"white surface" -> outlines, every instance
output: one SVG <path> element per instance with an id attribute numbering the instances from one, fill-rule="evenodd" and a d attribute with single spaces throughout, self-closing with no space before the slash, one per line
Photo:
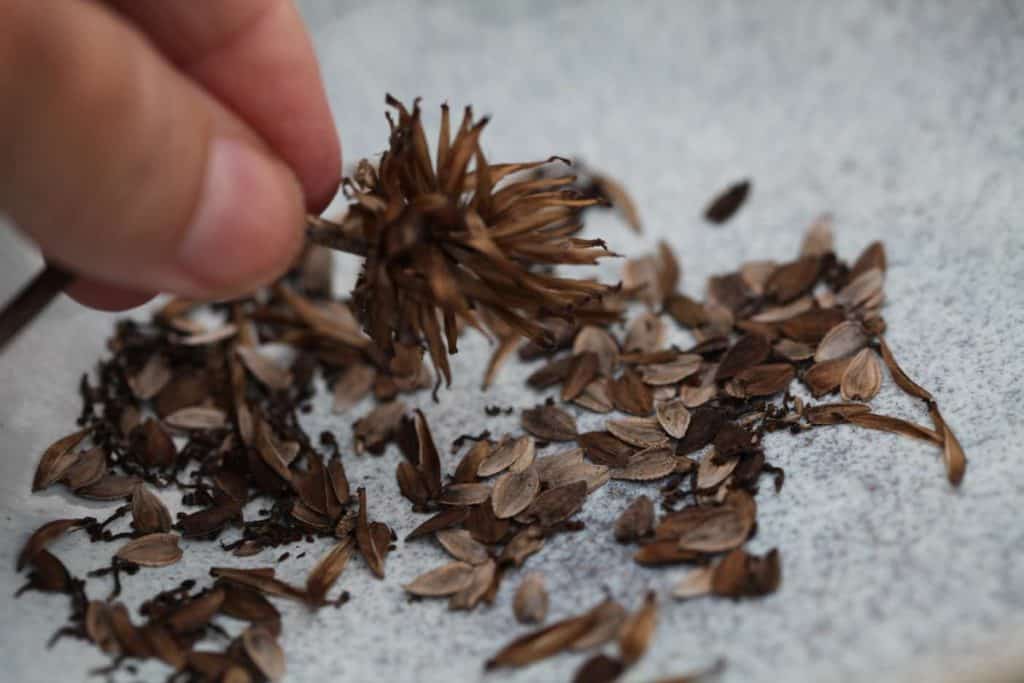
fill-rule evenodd
<path id="1" fill-rule="evenodd" d="M 822 210 L 835 213 L 839 253 L 850 260 L 871 240 L 884 239 L 891 263 L 887 284 L 889 341 L 908 372 L 936 395 L 971 459 L 963 488 L 951 492 L 934 449 L 898 438 L 840 427 L 768 440 L 768 460 L 787 469 L 785 489 L 777 496 L 766 486 L 759 497 L 760 529 L 752 549 L 781 548 L 784 578 L 780 592 L 762 601 L 663 603 L 654 648 L 626 678 L 640 682 L 728 658 L 726 681 L 933 680 L 967 670 L 961 680 L 978 680 L 973 667 L 1024 646 L 1024 526 L 1020 522 L 1024 475 L 1020 445 L 1024 330 L 1024 101 L 1024 25 L 1020 2 L 888 2 L 516 3 L 426 2 L 409 6 L 308 0 L 302 6 L 312 24 L 348 161 L 379 151 L 386 138 L 383 92 L 408 99 L 421 94 L 432 125 L 441 99 L 496 115 L 484 136 L 489 159 L 514 161 L 561 153 L 579 156 L 625 180 L 641 207 L 648 232 L 636 239 L 608 215 L 592 218 L 588 233 L 606 237 L 615 250 L 637 255 L 666 237 L 681 257 L 686 292 L 700 295 L 705 278 L 750 258 L 791 258 L 809 221 Z M 113 317 L 82 310 L 62 300 L 0 359 L 0 588 L 2 681 L 86 680 L 86 669 L 106 661 L 85 645 L 65 641 L 49 652 L 41 643 L 63 620 L 65 599 L 33 595 L 14 601 L 13 557 L 27 533 L 47 519 L 81 512 L 81 506 L 58 495 L 29 496 L 31 474 L 41 449 L 70 428 L 79 408 L 75 384 L 100 354 Z M 381 583 L 354 561 L 340 582 L 354 597 L 344 608 L 312 614 L 286 605 L 284 640 L 290 680 L 480 680 L 484 660 L 519 630 L 509 607 L 518 576 L 510 575 L 493 609 L 449 614 L 442 602 L 408 603 L 399 585 L 442 560 L 441 549 L 423 541 L 400 545 Z M 610 522 L 632 496 L 651 487 L 613 483 L 590 498 L 583 513 L 587 531 L 552 542 L 526 566 L 545 573 L 552 596 L 551 618 L 560 618 L 600 599 L 604 586 L 630 606 L 650 587 L 666 592 L 683 570 L 653 571 L 637 567 L 611 537 Z M 435 405 L 418 396 L 443 449 L 469 425 L 476 431 L 486 402 L 526 407 L 540 399 L 521 388 L 530 368 L 512 363 L 489 395 L 476 390 L 488 348 L 480 338 L 467 338 L 454 364 L 457 385 Z M 395 453 L 348 460 L 349 477 L 371 491 L 371 512 L 404 535 L 418 523 L 394 485 Z M 201 574 L 210 562 L 238 564 L 211 545 L 189 544 L 184 562 L 166 570 L 150 570 L 126 581 L 129 599 Z M 744 175 L 755 180 L 750 202 L 722 229 L 703 224 L 699 213 L 713 192 Z M 487 681 L 567 680 L 582 658 L 564 656 L 519 672 L 487 674 Z M 79 572 L 100 565 L 110 549 L 65 541 L 54 549 Z M 21 247 L 4 247 L 1 280 L 6 292 L 30 272 L 31 257 Z M 888 386 L 876 405 L 883 411 L 923 419 L 921 411 Z M 314 430 L 327 426 L 348 443 L 350 418 L 332 418 L 323 406 L 308 422 Z M 284 578 L 302 577 L 310 557 L 279 565 Z M 516 417 L 486 420 L 492 432 L 514 428 Z M 144 680 L 162 679 L 162 669 L 143 669 Z M 282 550 L 246 562 L 272 561 Z M 602 422 L 588 414 L 581 427 Z"/>

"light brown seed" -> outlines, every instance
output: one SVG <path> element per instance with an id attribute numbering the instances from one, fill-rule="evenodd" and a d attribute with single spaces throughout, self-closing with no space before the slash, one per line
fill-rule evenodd
<path id="1" fill-rule="evenodd" d="M 172 524 L 170 513 L 159 497 L 143 484 L 139 482 L 132 491 L 131 510 L 133 526 L 137 532 L 146 534 L 158 532 L 169 532 Z"/>
<path id="2" fill-rule="evenodd" d="M 855 321 L 844 321 L 830 330 L 821 341 L 815 353 L 814 358 L 817 363 L 853 356 L 868 344 L 869 338 L 859 323 Z"/>
<path id="3" fill-rule="evenodd" d="M 523 577 L 513 599 L 513 609 L 516 619 L 522 624 L 543 623 L 546 617 L 548 608 L 548 596 L 543 575 L 538 572 L 530 572 Z"/>
<path id="4" fill-rule="evenodd" d="M 729 458 L 720 463 L 716 463 L 715 450 L 705 454 L 699 462 L 697 476 L 697 487 L 704 490 L 711 489 L 717 486 L 727 479 L 736 468 L 739 459 L 736 457 Z"/>
<path id="5" fill-rule="evenodd" d="M 224 411 L 217 408 L 204 406 L 193 406 L 180 409 L 168 415 L 164 419 L 165 424 L 172 428 L 185 431 L 192 430 L 207 430 L 223 428 L 227 422 L 227 416 Z"/>
<path id="6" fill-rule="evenodd" d="M 875 352 L 868 347 L 860 351 L 851 361 L 843 374 L 841 381 L 841 394 L 845 401 L 869 401 L 877 395 L 880 389 L 882 380 L 881 364 Z"/>
<path id="7" fill-rule="evenodd" d="M 528 507 L 537 495 L 540 489 L 540 481 L 536 470 L 531 468 L 519 473 L 508 472 L 502 475 L 495 481 L 491 499 L 492 507 L 496 516 L 500 519 L 506 519 L 514 516 Z"/>
<path id="8" fill-rule="evenodd" d="M 582 393 L 573 400 L 575 404 L 589 411 L 601 414 L 605 414 L 612 411 L 614 407 L 610 396 L 609 383 L 607 378 L 602 377 L 591 381 L 584 389 Z"/>
<path id="9" fill-rule="evenodd" d="M 599 369 L 599 361 L 596 353 L 587 351 L 573 356 L 561 392 L 561 400 L 566 401 L 573 400 L 580 396 L 596 377 Z"/>
<path id="10" fill-rule="evenodd" d="M 403 586 L 404 590 L 414 595 L 425 597 L 439 597 L 452 595 L 466 588 L 472 580 L 474 566 L 463 562 L 455 561 L 429 571 L 417 577 L 410 583 Z"/>
<path id="11" fill-rule="evenodd" d="M 652 447 L 636 453 L 627 465 L 621 468 L 611 469 L 610 474 L 612 479 L 636 481 L 649 481 L 665 477 L 673 473 L 676 468 L 677 461 L 671 448 L 661 447 Z"/>
<path id="12" fill-rule="evenodd" d="M 268 679 L 275 682 L 281 680 L 284 676 L 286 669 L 284 652 L 272 634 L 264 628 L 259 626 L 250 626 L 242 634 L 241 638 L 246 654 L 260 672 Z"/>
<path id="13" fill-rule="evenodd" d="M 604 329 L 594 326 L 585 326 L 578 332 L 573 345 L 573 353 L 578 354 L 588 351 L 594 352 L 597 356 L 601 374 L 607 377 L 611 377 L 619 362 L 619 347 L 613 337 Z"/>
<path id="14" fill-rule="evenodd" d="M 150 400 L 156 396 L 172 378 L 172 373 L 164 357 L 157 352 L 149 358 L 141 370 L 127 378 L 128 385 L 135 397 L 141 400 Z"/>
<path id="15" fill-rule="evenodd" d="M 766 284 L 772 273 L 777 269 L 778 265 L 775 261 L 767 260 L 756 260 L 743 263 L 740 268 L 739 273 L 748 290 L 755 295 L 760 296 L 764 294 Z"/>
<path id="16" fill-rule="evenodd" d="M 347 411 L 369 394 L 376 379 L 376 371 L 372 366 L 363 364 L 353 364 L 347 368 L 341 376 L 336 380 L 333 391 L 333 401 L 332 412 L 337 413 L 342 413 Z"/>
<path id="17" fill-rule="evenodd" d="M 802 380 L 809 388 L 813 396 L 818 397 L 838 389 L 844 374 L 852 359 L 848 357 L 824 361 L 813 365 L 804 373 Z"/>
<path id="18" fill-rule="evenodd" d="M 483 599 L 491 600 L 485 597 L 499 579 L 497 563 L 489 558 L 484 562 L 474 566 L 471 579 L 467 586 L 450 597 L 449 604 L 449 610 L 472 609 Z"/>
<path id="19" fill-rule="evenodd" d="M 539 439 L 556 442 L 574 440 L 577 434 L 577 430 L 575 418 L 567 412 L 557 406 L 546 404 L 522 411 L 521 424 L 523 429 Z"/>
<path id="20" fill-rule="evenodd" d="M 622 289 L 628 298 L 636 298 L 644 302 L 650 307 L 656 307 L 661 301 L 664 295 L 661 289 L 659 281 L 659 261 L 656 256 L 648 254 L 637 258 L 628 259 L 623 265 L 621 275 Z"/>
<path id="21" fill-rule="evenodd" d="M 123 546 L 116 552 L 116 556 L 122 560 L 143 566 L 152 567 L 161 567 L 176 563 L 184 555 L 178 544 L 178 536 L 170 533 L 153 533 L 130 541 Z"/>
<path id="22" fill-rule="evenodd" d="M 717 387 L 713 385 L 701 387 L 696 387 L 681 385 L 679 391 L 679 397 L 683 404 L 688 408 L 696 408 L 703 405 L 717 396 Z"/>
<path id="23" fill-rule="evenodd" d="M 618 379 L 609 379 L 609 394 L 613 404 L 617 409 L 628 414 L 642 417 L 650 414 L 653 409 L 653 397 L 650 390 L 644 383 L 640 376 L 630 368 L 627 368 Z"/>
<path id="24" fill-rule="evenodd" d="M 732 381 L 744 397 L 759 396 L 768 396 L 785 391 L 790 385 L 796 374 L 793 366 L 787 363 L 773 363 L 754 366 L 746 369 L 737 374 Z"/>
<path id="25" fill-rule="evenodd" d="M 519 459 L 527 456 L 532 457 L 536 447 L 533 436 L 524 436 L 514 439 L 506 436 L 480 463 L 475 474 L 479 477 L 488 477 L 501 472 L 508 468 Z"/>
<path id="26" fill-rule="evenodd" d="M 243 346 L 239 346 L 234 349 L 243 364 L 256 379 L 268 388 L 279 391 L 287 390 L 292 385 L 292 374 L 288 369 L 283 367 L 256 348 Z"/>
<path id="27" fill-rule="evenodd" d="M 489 554 L 486 546 L 475 540 L 469 532 L 464 529 L 448 528 L 437 531 L 435 535 L 438 541 L 442 546 L 454 559 L 474 565 L 483 564 L 489 560 Z"/>
<path id="28" fill-rule="evenodd" d="M 791 361 L 800 361 L 808 359 L 814 356 L 815 349 L 808 344 L 787 339 L 782 339 L 773 344 L 773 351 L 776 355 Z"/>
<path id="29" fill-rule="evenodd" d="M 440 496 L 439 501 L 442 505 L 459 506 L 467 506 L 476 505 L 485 502 L 491 495 L 491 487 L 483 483 L 466 483 L 464 484 L 452 484 L 444 487 Z"/>
<path id="30" fill-rule="evenodd" d="M 599 647 L 615 639 L 619 633 L 622 625 L 627 616 L 627 612 L 620 603 L 612 599 L 607 599 L 594 607 L 588 613 L 593 619 L 592 626 L 569 647 L 573 652 L 580 652 Z"/>
<path id="31" fill-rule="evenodd" d="M 619 637 L 619 647 L 622 660 L 626 665 L 630 665 L 639 660 L 648 649 L 657 624 L 657 597 L 653 590 L 646 594 L 643 604 L 640 609 L 626 618 L 622 625 Z"/>
<path id="32" fill-rule="evenodd" d="M 702 358 L 695 354 L 683 354 L 671 362 L 647 365 L 640 368 L 642 379 L 648 385 L 659 386 L 675 384 L 697 373 L 701 369 Z"/>
<path id="33" fill-rule="evenodd" d="M 67 468 L 61 480 L 70 490 L 76 490 L 94 484 L 105 476 L 108 470 L 106 453 L 103 448 L 96 446 L 83 453 L 79 454 L 76 462 Z"/>
<path id="34" fill-rule="evenodd" d="M 616 521 L 614 528 L 614 537 L 621 543 L 629 543 L 649 535 L 653 529 L 655 515 L 654 504 L 648 496 L 643 495 L 636 498 L 621 514 Z"/>
<path id="35" fill-rule="evenodd" d="M 666 433 L 673 438 L 683 438 L 690 423 L 691 415 L 682 400 L 678 398 L 656 404 L 656 415 L 659 423 Z"/>
<path id="36" fill-rule="evenodd" d="M 636 417 L 629 417 L 606 421 L 606 427 L 611 434 L 625 443 L 642 448 L 648 448 L 658 446 L 666 446 L 669 442 L 669 438 L 656 418 Z"/>
<path id="37" fill-rule="evenodd" d="M 690 599 L 703 596 L 708 595 L 712 592 L 712 580 L 714 573 L 714 567 L 706 566 L 689 571 L 675 586 L 673 590 L 673 597 L 680 599 Z"/>
<path id="38" fill-rule="evenodd" d="M 887 268 L 887 261 L 884 246 L 881 242 L 875 241 L 868 245 L 858 258 L 851 269 L 849 276 L 850 280 L 854 280 L 864 273 L 872 269 L 876 269 L 884 273 Z"/>
<path id="39" fill-rule="evenodd" d="M 664 340 L 665 332 L 665 327 L 660 317 L 646 310 L 634 318 L 627 329 L 624 347 L 626 352 L 652 352 L 660 348 Z"/>
<path id="40" fill-rule="evenodd" d="M 59 439 L 49 446 L 41 457 L 34 476 L 32 491 L 38 491 L 47 488 L 61 479 L 68 468 L 72 466 L 78 459 L 77 454 L 71 452 L 90 432 L 91 428 L 85 428 L 68 435 Z"/>
<path id="41" fill-rule="evenodd" d="M 352 538 L 345 538 L 334 545 L 313 567 L 307 577 L 306 584 L 306 591 L 311 602 L 315 604 L 322 603 L 331 589 L 342 573 L 355 548 Z"/>

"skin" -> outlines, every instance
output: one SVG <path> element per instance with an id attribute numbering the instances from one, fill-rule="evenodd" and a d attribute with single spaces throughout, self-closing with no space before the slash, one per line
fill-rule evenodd
<path id="1" fill-rule="evenodd" d="M 341 152 L 312 46 L 295 6 L 288 0 L 212 0 L 201 2 L 168 2 L 164 0 L 0 0 L 0 161 L 0 207 L 49 259 L 79 276 L 68 293 L 84 304 L 103 309 L 122 309 L 138 305 L 158 291 L 205 299 L 236 296 L 274 279 L 285 270 L 301 248 L 304 213 L 321 211 L 334 195 L 340 175 Z"/>

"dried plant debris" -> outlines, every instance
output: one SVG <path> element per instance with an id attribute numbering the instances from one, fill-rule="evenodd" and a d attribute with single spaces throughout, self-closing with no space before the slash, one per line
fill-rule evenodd
<path id="1" fill-rule="evenodd" d="M 742 180 L 728 187 L 712 200 L 705 210 L 704 215 L 707 220 L 717 225 L 728 221 L 744 203 L 750 191 L 751 185 L 750 180 Z"/>
<path id="2" fill-rule="evenodd" d="M 752 555 L 746 548 L 758 525 L 756 497 L 780 492 L 785 473 L 770 463 L 766 434 L 826 428 L 885 431 L 919 440 L 940 452 L 950 484 L 961 485 L 968 459 L 931 393 L 906 375 L 884 337 L 886 255 L 881 243 L 870 244 L 851 267 L 837 257 L 831 219 L 815 220 L 792 261 L 752 261 L 708 279 L 704 301 L 681 292 L 682 266 L 668 243 L 623 263 L 621 287 L 564 278 L 554 266 L 592 263 L 611 254 L 600 240 L 579 237 L 584 209 L 612 204 L 639 230 L 638 208 L 615 180 L 548 160 L 516 164 L 488 164 L 478 140 L 486 123 L 467 110 L 456 126 L 444 106 L 437 149 L 431 156 L 416 103 L 411 110 L 392 100 L 389 147 L 376 164 L 363 160 L 342 184 L 352 206 L 340 224 L 311 218 L 310 238 L 366 257 L 352 297 L 334 299 L 323 249 L 310 247 L 285 277 L 251 296 L 223 304 L 170 300 L 149 322 L 118 322 L 99 370 L 81 381 L 82 411 L 76 429 L 44 449 L 31 484 L 34 491 L 61 486 L 73 497 L 109 503 L 108 515 L 54 519 L 29 536 L 16 560 L 27 590 L 65 594 L 72 608 L 64 633 L 86 639 L 112 658 L 112 672 L 130 659 L 161 659 L 184 681 L 277 681 L 286 670 L 277 600 L 286 598 L 313 610 L 346 603 L 345 572 L 399 573 L 411 599 L 446 598 L 449 610 L 474 610 L 514 588 L 513 613 L 521 623 L 548 624 L 515 639 L 487 662 L 489 667 L 524 666 L 563 652 L 584 653 L 576 681 L 614 681 L 643 656 L 655 638 L 658 602 L 653 592 L 631 613 L 612 597 L 575 616 L 549 621 L 546 581 L 529 566 L 534 555 L 583 533 L 612 534 L 639 567 L 684 566 L 674 597 L 757 598 L 779 589 L 781 554 Z M 486 331 L 495 342 L 483 383 L 501 382 L 500 367 L 514 357 L 536 364 L 526 385 L 547 395 L 521 411 L 518 427 L 499 435 L 471 423 L 446 455 L 429 408 L 414 410 L 408 396 L 452 381 L 449 357 L 468 328 Z M 193 579 L 148 598 L 135 619 L 117 595 L 135 573 L 158 576 L 201 543 L 224 549 L 229 567 L 211 567 L 204 586 Z M 419 577 L 391 553 L 398 541 L 390 527 L 370 513 L 385 510 L 378 486 L 394 486 L 421 517 L 402 542 L 428 544 L 445 558 Z M 883 363 L 897 388 L 925 405 L 932 426 L 875 412 L 870 403 L 886 387 Z M 326 386 L 335 416 L 352 424 L 350 444 L 331 433 L 307 434 L 301 417 Z M 109 543 L 110 563 L 79 579 L 58 557 L 70 544 Z M 577 515 L 602 499 L 589 497 L 612 479 L 620 516 L 609 527 L 597 527 Z M 395 481 L 350 480 L 345 466 L 368 456 L 395 457 Z M 308 554 L 294 547 L 310 542 L 304 582 L 291 583 L 249 559 L 266 551 L 292 567 Z M 750 187 L 741 182 L 709 207 L 709 219 L 723 221 L 738 209 Z M 248 622 L 235 638 L 224 638 L 223 616 Z M 669 331 L 692 336 L 692 343 L 669 347 Z M 616 656 L 594 650 L 617 642 Z"/>

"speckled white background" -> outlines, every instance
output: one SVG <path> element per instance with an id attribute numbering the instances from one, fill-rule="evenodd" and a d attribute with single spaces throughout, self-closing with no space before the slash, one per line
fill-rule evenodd
<path id="1" fill-rule="evenodd" d="M 795 253 L 806 224 L 822 210 L 835 213 L 839 254 L 852 259 L 871 239 L 885 240 L 891 264 L 887 283 L 889 340 L 907 371 L 935 394 L 971 458 L 966 480 L 958 493 L 946 485 L 935 449 L 895 437 L 839 427 L 767 440 L 768 458 L 788 471 L 782 494 L 763 488 L 755 550 L 782 549 L 784 580 L 780 592 L 762 601 L 663 603 L 654 647 L 626 679 L 642 682 L 728 658 L 725 681 L 982 680 L 978 667 L 1021 667 L 994 681 L 1024 678 L 1024 558 L 1021 351 L 1024 340 L 1024 5 L 1019 2 L 615 2 L 393 3 L 305 0 L 301 6 L 311 24 L 348 160 L 377 152 L 384 144 L 383 93 L 423 97 L 433 126 L 440 100 L 495 115 L 484 139 L 491 160 L 517 160 L 573 153 L 625 180 L 643 211 L 647 232 L 637 239 L 606 214 L 592 219 L 589 227 L 623 253 L 639 254 L 665 237 L 681 256 L 685 291 L 699 296 L 706 277 L 751 258 L 786 259 Z M 52 517 L 103 511 L 56 494 L 29 496 L 31 474 L 40 450 L 70 427 L 79 407 L 73 388 L 99 354 L 113 318 L 60 301 L 0 359 L 0 681 L 79 680 L 105 660 L 83 644 L 64 642 L 48 651 L 40 643 L 63 619 L 65 600 L 38 595 L 15 600 L 14 556 L 28 531 Z M 567 681 L 582 658 L 567 655 L 516 673 L 483 675 L 481 665 L 499 644 L 520 632 L 508 606 L 518 578 L 512 574 L 493 609 L 450 614 L 441 602 L 408 603 L 399 585 L 443 559 L 440 548 L 423 541 L 399 545 L 383 583 L 354 561 L 339 582 L 355 596 L 345 608 L 311 613 L 287 605 L 284 635 L 291 681 Z M 682 570 L 641 570 L 611 538 L 610 521 L 643 486 L 612 483 L 590 498 L 582 515 L 588 531 L 554 541 L 526 565 L 547 575 L 555 619 L 598 601 L 606 589 L 631 606 L 651 587 L 665 594 Z M 468 337 L 454 363 L 457 385 L 435 405 L 419 396 L 440 444 L 483 422 L 483 404 L 528 406 L 540 399 L 521 388 L 530 367 L 511 363 L 490 394 L 476 388 L 488 351 L 485 341 Z M 372 514 L 404 535 L 418 523 L 393 485 L 394 452 L 382 458 L 347 458 L 350 479 L 369 488 Z M 126 583 L 129 600 L 203 573 L 210 562 L 242 564 L 208 545 L 189 545 L 186 560 L 171 569 L 146 571 Z M 699 210 L 716 190 L 745 175 L 755 179 L 751 200 L 725 228 L 702 223 Z M 39 262 L 7 231 L 0 252 L 1 291 L 10 292 Z M 54 548 L 78 573 L 101 565 L 110 550 L 66 540 Z M 321 545 L 301 546 L 278 568 L 283 578 L 300 579 Z M 876 402 L 883 411 L 923 420 L 922 411 L 889 387 Z M 307 423 L 349 440 L 349 418 L 332 417 L 321 405 Z M 486 420 L 494 432 L 515 427 L 515 417 Z M 158 681 L 165 672 L 151 665 L 138 677 Z M 281 550 L 247 562 L 271 562 Z"/>

